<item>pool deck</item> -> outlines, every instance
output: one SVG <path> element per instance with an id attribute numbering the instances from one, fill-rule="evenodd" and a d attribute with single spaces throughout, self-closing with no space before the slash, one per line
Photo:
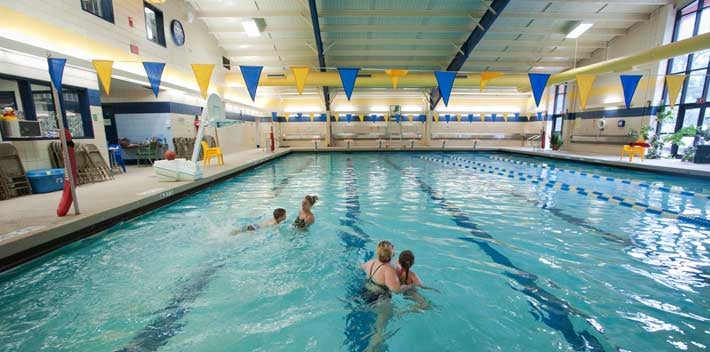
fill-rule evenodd
<path id="1" fill-rule="evenodd" d="M 66 217 L 56 217 L 56 209 L 62 192 L 26 196 L 0 201 L 0 245 L 0 272 L 42 255 L 73 241 L 96 233 L 118 222 L 124 221 L 193 193 L 254 166 L 274 159 L 294 151 L 314 152 L 314 148 L 285 148 L 272 153 L 257 149 L 253 149 L 225 155 L 225 166 L 212 166 L 204 169 L 204 177 L 198 181 L 175 182 L 160 182 L 150 167 L 129 167 L 128 173 L 115 175 L 115 180 L 80 186 L 77 190 L 81 214 L 73 215 L 73 207 Z M 632 169 L 706 178 L 710 181 L 710 164 L 683 163 L 678 160 L 662 159 L 641 161 L 636 159 L 631 163 L 616 156 L 575 153 L 560 151 L 534 151 L 530 148 L 481 147 L 475 151 L 500 151 L 621 167 Z M 470 151 L 474 149 L 459 147 L 421 147 L 394 149 L 329 147 L 319 148 L 317 152 L 349 151 Z"/>
<path id="2" fill-rule="evenodd" d="M 58 217 L 55 212 L 63 192 L 57 192 L 19 197 L 0 202 L 0 272 L 27 260 L 44 254 L 74 240 L 91 235 L 108 227 L 115 223 L 129 219 L 154 208 L 176 200 L 187 194 L 198 191 L 214 183 L 257 165 L 289 153 L 289 149 L 280 149 L 273 153 L 255 149 L 224 155 L 225 166 L 210 166 L 203 169 L 203 178 L 196 181 L 174 182 L 160 182 L 151 167 L 129 166 L 127 174 L 117 173 L 114 180 L 84 185 L 76 189 L 80 211 L 80 215 L 74 215 L 73 206 L 67 216 Z"/>

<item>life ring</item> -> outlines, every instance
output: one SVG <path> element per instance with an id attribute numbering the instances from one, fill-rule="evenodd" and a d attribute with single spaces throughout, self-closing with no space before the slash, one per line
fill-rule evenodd
<path id="1" fill-rule="evenodd" d="M 597 120 L 597 128 L 600 129 L 600 130 L 605 128 L 606 124 L 606 120 L 603 118 Z"/>

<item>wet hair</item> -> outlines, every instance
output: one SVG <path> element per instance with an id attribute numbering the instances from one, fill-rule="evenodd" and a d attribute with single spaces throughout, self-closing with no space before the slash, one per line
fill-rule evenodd
<path id="1" fill-rule="evenodd" d="M 278 208 L 273 211 L 273 213 L 274 219 L 278 220 L 280 218 L 285 216 L 286 214 L 286 210 L 283 208 Z"/>
<path id="2" fill-rule="evenodd" d="M 306 195 L 305 198 L 310 204 L 312 207 L 315 204 L 318 199 L 319 199 L 317 195 Z"/>
<path id="3" fill-rule="evenodd" d="M 382 241 L 378 243 L 375 253 L 379 261 L 385 263 L 389 263 L 391 260 L 393 255 L 392 244 L 388 241 Z"/>
<path id="4" fill-rule="evenodd" d="M 409 271 L 411 267 L 414 263 L 415 258 L 413 252 L 409 250 L 405 250 L 400 253 L 398 261 L 405 273 L 404 282 L 404 284 L 406 284 L 408 280 Z"/>

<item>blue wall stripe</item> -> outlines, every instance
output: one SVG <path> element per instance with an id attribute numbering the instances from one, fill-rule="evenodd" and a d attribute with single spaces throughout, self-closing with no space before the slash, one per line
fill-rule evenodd
<path id="1" fill-rule="evenodd" d="M 187 115 L 199 115 L 203 107 L 174 102 L 121 102 L 119 103 L 110 103 L 113 107 L 115 114 L 139 114 L 162 113 L 171 113 Z M 233 120 L 248 121 L 252 122 L 258 120 L 267 122 L 271 120 L 269 117 L 264 117 L 241 114 L 237 112 L 226 112 L 226 118 Z"/>

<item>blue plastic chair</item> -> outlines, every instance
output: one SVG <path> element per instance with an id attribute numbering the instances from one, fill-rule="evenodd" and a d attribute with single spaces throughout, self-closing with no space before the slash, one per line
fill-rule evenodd
<path id="1" fill-rule="evenodd" d="M 126 168 L 125 163 L 123 159 L 123 152 L 121 146 L 117 144 L 114 144 L 109 146 L 109 153 L 111 154 L 111 158 L 113 159 L 116 164 L 120 165 L 124 173 L 126 173 Z"/>

